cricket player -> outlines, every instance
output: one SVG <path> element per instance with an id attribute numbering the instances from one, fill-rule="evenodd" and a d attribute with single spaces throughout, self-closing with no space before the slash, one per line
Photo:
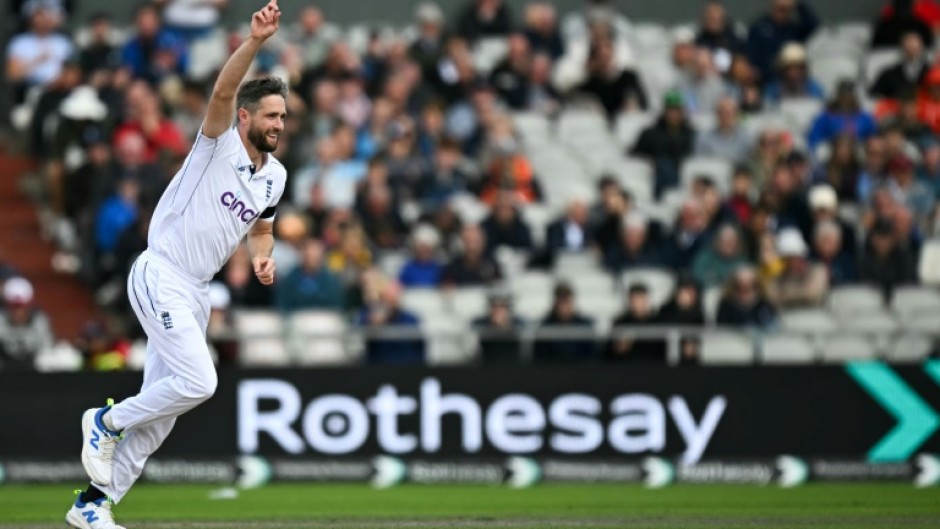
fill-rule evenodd
<path id="1" fill-rule="evenodd" d="M 70 526 L 81 529 L 125 529 L 114 522 L 110 507 L 121 500 L 140 475 L 149 456 L 156 451 L 173 428 L 176 418 L 210 398 L 218 385 L 216 372 L 207 346 L 205 335 L 209 313 L 208 284 L 246 236 L 255 274 L 263 285 L 272 285 L 276 266 L 272 259 L 274 210 L 286 186 L 286 170 L 272 155 L 285 125 L 287 86 L 274 77 L 241 82 L 263 43 L 277 31 L 281 13 L 275 0 L 252 15 L 250 37 L 231 55 L 218 76 L 202 126 L 190 153 L 158 203 L 150 227 L 147 250 L 134 262 L 127 282 L 128 298 L 148 337 L 148 353 L 141 392 L 117 404 L 85 411 L 82 417 L 82 463 L 92 482 L 86 491 L 80 494 L 65 519 Z"/>

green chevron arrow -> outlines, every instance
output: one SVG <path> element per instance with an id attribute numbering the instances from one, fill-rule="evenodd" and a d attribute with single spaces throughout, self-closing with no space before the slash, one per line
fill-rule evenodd
<path id="1" fill-rule="evenodd" d="M 926 362 L 924 368 L 928 375 L 931 376 L 938 385 L 940 385 L 940 360 L 932 360 Z"/>
<path id="2" fill-rule="evenodd" d="M 846 368 L 848 372 L 859 385 L 867 391 L 872 398 L 898 420 L 896 426 L 868 451 L 868 461 L 876 462 L 906 461 L 940 426 L 940 416 L 890 368 L 881 362 L 858 362 L 848 364 Z M 940 377 L 940 363 L 935 368 L 936 377 Z"/>

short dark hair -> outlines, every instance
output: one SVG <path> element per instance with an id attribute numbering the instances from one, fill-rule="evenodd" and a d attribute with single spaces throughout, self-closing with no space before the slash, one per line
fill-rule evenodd
<path id="1" fill-rule="evenodd" d="M 279 95 L 286 99 L 288 95 L 288 86 L 280 79 L 276 77 L 262 77 L 264 78 L 255 79 L 244 82 L 239 87 L 236 98 L 236 109 L 244 108 L 253 113 L 258 107 L 260 100 L 269 95 Z"/>
<path id="2" fill-rule="evenodd" d="M 640 295 L 649 295 L 649 290 L 648 286 L 644 283 L 634 283 L 629 287 L 628 294 L 629 296 Z"/>

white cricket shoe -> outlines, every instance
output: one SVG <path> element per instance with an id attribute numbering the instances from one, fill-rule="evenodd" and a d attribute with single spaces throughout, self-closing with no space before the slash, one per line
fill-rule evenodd
<path id="1" fill-rule="evenodd" d="M 66 523 L 70 526 L 77 529 L 125 529 L 124 527 L 116 524 L 111 511 L 111 501 L 107 498 L 102 498 L 92 502 L 82 503 L 82 494 L 79 494 L 76 501 L 68 512 L 65 518 Z"/>
<path id="2" fill-rule="evenodd" d="M 101 416 L 109 410 L 113 401 L 109 399 L 108 407 L 88 409 L 82 416 L 82 426 L 83 440 L 81 457 L 83 466 L 87 474 L 93 483 L 103 486 L 110 485 L 112 477 L 112 461 L 115 448 L 121 437 L 120 433 L 110 430 L 102 423 Z"/>

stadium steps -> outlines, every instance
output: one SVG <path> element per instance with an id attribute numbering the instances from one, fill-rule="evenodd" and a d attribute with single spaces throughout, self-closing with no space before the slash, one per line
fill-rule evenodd
<path id="1" fill-rule="evenodd" d="M 37 212 L 32 202 L 19 191 L 19 179 L 27 172 L 35 169 L 35 164 L 26 157 L 8 155 L 0 150 L 0 164 L 6 176 L 0 179 L 0 258 L 16 267 L 34 286 L 36 303 L 49 315 L 57 339 L 69 339 L 75 337 L 80 331 L 82 323 L 93 318 L 99 318 L 101 314 L 94 302 L 91 292 L 76 277 L 55 273 L 51 266 L 51 259 L 55 251 L 54 245 L 42 238 Z"/>

